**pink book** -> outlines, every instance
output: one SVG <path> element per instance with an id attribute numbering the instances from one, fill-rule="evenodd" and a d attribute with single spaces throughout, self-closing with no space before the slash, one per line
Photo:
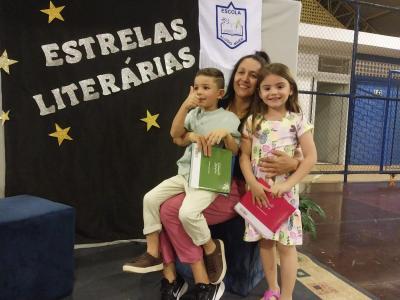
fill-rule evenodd
<path id="1" fill-rule="evenodd" d="M 282 223 L 286 221 L 291 216 L 295 209 L 287 200 L 282 197 L 274 197 L 268 193 L 267 196 L 272 206 L 270 207 L 260 207 L 255 204 L 253 204 L 251 191 L 248 191 L 235 206 L 234 208 L 239 215 L 240 215 L 258 231 L 263 237 L 269 237 L 278 230 Z M 269 188 L 269 185 L 264 180 L 259 178 L 258 181 L 262 184 Z"/>

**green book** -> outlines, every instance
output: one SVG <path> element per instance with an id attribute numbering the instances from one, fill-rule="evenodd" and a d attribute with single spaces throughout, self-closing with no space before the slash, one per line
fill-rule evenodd
<path id="1" fill-rule="evenodd" d="M 198 150 L 197 144 L 193 143 L 192 146 L 192 151 L 190 172 L 189 179 L 189 187 L 196 188 L 227 194 L 230 192 L 232 169 L 232 152 L 222 148 L 212 147 L 212 155 L 209 157 L 204 156 L 202 152 Z"/>

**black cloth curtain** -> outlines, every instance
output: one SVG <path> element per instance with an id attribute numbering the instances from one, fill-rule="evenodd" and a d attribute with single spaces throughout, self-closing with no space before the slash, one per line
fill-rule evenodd
<path id="1" fill-rule="evenodd" d="M 6 50 L 8 58 L 19 62 L 9 65 L 9 75 L 1 69 L 2 109 L 9 112 L 10 120 L 4 123 L 6 159 L 6 195 L 31 194 L 76 207 L 77 216 L 76 225 L 77 233 L 89 240 L 100 241 L 142 237 L 142 198 L 147 191 L 164 179 L 177 174 L 176 161 L 184 150 L 172 143 L 169 133 L 171 122 L 179 106 L 186 96 L 198 68 L 199 44 L 197 0 L 119 1 L 71 0 L 44 1 L 0 0 L 0 54 Z M 159 114 L 156 121 L 160 128 L 153 126 L 147 131 L 146 123 L 140 120 L 147 117 L 147 110 L 151 116 Z M 69 129 L 65 140 L 51 135 L 56 131 L 56 123 L 60 131 Z M 44 12 L 53 6 L 55 10 Z"/>

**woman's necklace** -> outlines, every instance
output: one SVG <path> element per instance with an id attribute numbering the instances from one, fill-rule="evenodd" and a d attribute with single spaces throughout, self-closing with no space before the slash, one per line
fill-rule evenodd
<path id="1" fill-rule="evenodd" d="M 233 103 L 230 103 L 227 108 L 227 110 L 233 112 L 231 113 L 235 113 L 238 117 L 240 119 L 244 117 L 245 117 L 248 112 L 248 105 L 246 108 L 239 111 L 239 110 L 236 105 L 233 105 Z"/>

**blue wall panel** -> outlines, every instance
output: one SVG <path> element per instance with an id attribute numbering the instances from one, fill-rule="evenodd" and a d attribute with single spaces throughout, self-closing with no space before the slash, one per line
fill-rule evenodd
<path id="1" fill-rule="evenodd" d="M 396 101 L 390 101 L 375 99 L 356 98 L 354 108 L 353 134 L 351 144 L 350 164 L 367 165 L 380 165 L 382 148 L 384 148 L 384 154 L 383 159 L 384 165 L 400 164 L 400 104 Z M 379 79 L 373 80 L 358 80 L 357 85 L 357 95 L 373 96 L 378 95 L 381 97 L 387 97 L 387 91 L 388 81 Z M 390 97 L 398 97 L 398 86 L 391 88 Z M 383 147 L 383 131 L 385 122 L 388 122 L 385 142 Z M 385 105 L 389 105 L 387 118 L 385 119 Z"/>

